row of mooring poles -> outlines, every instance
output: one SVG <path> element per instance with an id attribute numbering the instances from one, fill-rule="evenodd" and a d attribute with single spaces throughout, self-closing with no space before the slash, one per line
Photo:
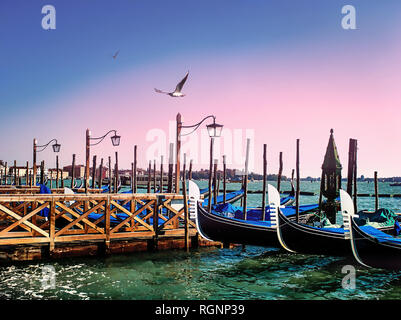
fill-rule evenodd
<path id="1" fill-rule="evenodd" d="M 25 167 L 18 167 L 16 159 L 14 162 L 14 166 L 9 167 L 7 162 L 4 163 L 3 168 L 0 172 L 0 185 L 7 185 L 24 186 L 22 185 L 28 186 L 32 186 L 33 182 L 33 171 L 29 167 L 29 161 L 27 161 Z M 44 173 L 44 160 L 41 163 L 41 178 Z M 20 174 L 20 170 L 25 169 L 25 174 L 24 176 Z M 43 184 L 43 178 L 39 181 Z M 25 183 L 23 182 L 23 178 L 25 178 Z M 10 173 L 12 168 L 12 174 Z"/>
<path id="2" fill-rule="evenodd" d="M 220 189 L 217 181 L 218 173 L 217 167 L 219 162 L 216 158 L 212 163 L 212 155 L 211 157 L 209 175 L 209 196 L 208 209 L 211 210 L 212 201 L 216 205 L 216 200 Z M 247 199 L 248 189 L 249 163 L 250 138 L 247 141 L 245 168 L 243 175 L 243 180 L 242 184 L 244 191 L 244 195 L 242 200 L 242 204 L 245 220 L 247 217 Z M 262 203 L 261 207 L 263 212 L 262 219 L 265 220 L 267 184 L 267 145 L 263 144 L 263 180 Z M 296 206 L 297 218 L 299 222 L 299 207 L 300 185 L 299 146 L 299 139 L 297 139 L 297 146 L 296 169 L 297 174 L 296 181 L 297 179 L 296 190 Z M 226 184 L 227 180 L 226 169 L 226 156 L 223 154 L 223 203 L 226 203 Z M 279 153 L 279 171 L 277 183 L 280 187 L 283 168 L 282 152 Z M 211 156 L 213 151 L 213 141 L 211 144 Z M 294 168 L 292 171 L 292 181 L 294 178 Z"/>

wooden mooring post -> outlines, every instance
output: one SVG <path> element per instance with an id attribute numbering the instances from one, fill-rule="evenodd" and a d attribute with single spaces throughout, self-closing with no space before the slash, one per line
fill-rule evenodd
<path id="1" fill-rule="evenodd" d="M 41 171 L 40 176 L 40 183 L 43 184 L 45 183 L 44 177 L 45 165 L 45 161 L 43 161 L 45 160 L 41 161 L 41 165 L 40 167 Z"/>
<path id="2" fill-rule="evenodd" d="M 183 165 L 182 186 L 183 193 L 184 211 L 184 223 L 185 229 L 184 236 L 185 238 L 184 243 L 186 251 L 189 252 L 189 244 L 190 246 L 189 237 L 189 220 L 188 201 L 187 196 L 186 175 L 186 155 L 184 152 L 184 156 L 183 158 L 184 162 Z"/>
<path id="3" fill-rule="evenodd" d="M 168 176 L 168 181 L 167 192 L 170 193 L 172 192 L 173 186 L 173 174 L 174 156 L 174 144 L 172 143 L 170 143 L 169 148 L 169 157 Z"/>
<path id="4" fill-rule="evenodd" d="M 209 188 L 208 192 L 209 196 L 208 203 L 208 211 L 211 212 L 212 202 L 212 185 L 213 167 L 213 151 L 214 139 L 215 138 L 211 137 L 210 148 L 210 156 L 209 175 Z"/>
<path id="5" fill-rule="evenodd" d="M 108 169 L 109 187 L 109 193 L 112 193 L 112 188 L 113 182 L 112 173 L 111 156 L 108 156 L 108 165 L 109 171 Z"/>
<path id="6" fill-rule="evenodd" d="M 7 162 L 5 162 L 4 171 L 4 185 L 7 185 L 7 169 L 8 165 L 7 167 Z"/>
<path id="7" fill-rule="evenodd" d="M 116 150 L 115 155 L 115 162 L 116 160 L 115 167 L 116 172 L 115 170 L 115 172 L 116 184 L 114 192 L 117 193 L 118 193 L 119 176 L 119 172 L 118 159 L 118 153 Z"/>
<path id="8" fill-rule="evenodd" d="M 248 182 L 248 178 L 249 160 L 250 144 L 250 140 L 248 137 L 247 141 L 246 150 L 245 172 L 244 177 L 244 189 L 243 206 L 244 220 L 247 220 L 247 202 Z"/>
<path id="9" fill-rule="evenodd" d="M 100 189 L 102 188 L 103 174 L 103 158 L 101 158 L 100 166 L 99 170 L 98 179 L 98 188 Z"/>
<path id="10" fill-rule="evenodd" d="M 33 140 L 33 177 L 32 181 L 31 186 L 36 186 L 36 178 L 37 170 L 36 161 L 37 141 L 35 137 Z"/>
<path id="11" fill-rule="evenodd" d="M 279 155 L 279 169 L 277 181 L 277 189 L 280 194 L 281 189 L 280 191 L 281 184 L 281 180 L 283 168 L 282 152 L 280 152 Z"/>
<path id="12" fill-rule="evenodd" d="M 263 146 L 263 185 L 262 204 L 262 218 L 263 222 L 265 220 L 266 202 L 266 197 L 267 179 L 267 146 L 265 143 Z"/>
<path id="13" fill-rule="evenodd" d="M 179 112 L 176 117 L 176 123 L 177 127 L 176 136 L 176 164 L 175 185 L 175 193 L 179 194 L 180 192 L 180 165 L 181 139 L 182 119 L 181 115 Z"/>
<path id="14" fill-rule="evenodd" d="M 374 181 L 375 197 L 375 210 L 376 212 L 379 208 L 379 204 L 378 187 L 378 180 L 377 171 L 375 171 L 374 174 Z"/>
<path id="15" fill-rule="evenodd" d="M 320 186 L 319 199 L 319 210 L 318 212 L 320 216 L 322 209 L 323 192 L 323 190 L 325 183 L 325 175 L 323 170 L 322 169 L 321 180 Z"/>
<path id="16" fill-rule="evenodd" d="M 217 181 L 217 174 L 218 160 L 216 159 L 214 159 L 214 167 L 213 172 L 214 170 L 213 179 L 213 204 L 216 205 L 217 203 L 218 190 Z"/>
<path id="17" fill-rule="evenodd" d="M 223 202 L 225 205 L 226 201 L 226 194 L 227 190 L 226 185 L 226 155 L 223 155 Z"/>
<path id="18" fill-rule="evenodd" d="M 350 139 L 349 142 L 348 164 L 347 184 L 347 193 L 352 197 L 353 188 L 353 184 L 354 164 L 354 155 L 355 157 L 354 148 L 354 139 Z"/>
<path id="19" fill-rule="evenodd" d="M 154 160 L 153 171 L 153 193 L 156 193 L 156 160 Z"/>
<path id="20" fill-rule="evenodd" d="M 59 188 L 59 159 L 57 154 L 56 157 L 56 188 Z"/>
<path id="21" fill-rule="evenodd" d="M 161 155 L 160 170 L 160 181 L 159 186 L 161 194 L 162 193 L 164 193 L 163 176 L 164 172 L 163 169 L 163 165 L 164 159 L 163 155 Z"/>
<path id="22" fill-rule="evenodd" d="M 14 161 L 14 171 L 13 169 L 14 173 L 13 171 L 14 177 L 14 184 L 16 187 L 18 183 L 17 182 L 17 164 L 15 159 Z"/>
<path id="23" fill-rule="evenodd" d="M 148 173 L 148 178 L 147 193 L 151 193 L 151 160 L 149 160 Z"/>
<path id="24" fill-rule="evenodd" d="M 191 159 L 190 161 L 188 175 L 188 180 L 192 180 L 192 172 L 193 160 Z"/>
<path id="25" fill-rule="evenodd" d="M 300 185 L 300 181 L 301 179 L 299 173 L 299 139 L 297 139 L 297 157 L 296 162 L 297 180 L 297 187 L 295 201 L 295 207 L 296 221 L 299 222 L 299 199 Z"/>
<path id="26" fill-rule="evenodd" d="M 133 193 L 137 193 L 137 145 L 135 145 L 134 148 L 134 155 L 133 172 Z"/>
<path id="27" fill-rule="evenodd" d="M 27 160 L 26 164 L 26 168 L 25 181 L 25 185 L 28 186 L 29 182 L 29 163 Z M 0 182 L 1 184 L 1 180 Z"/>
<path id="28" fill-rule="evenodd" d="M 96 185 L 96 172 L 97 160 L 97 156 L 95 155 L 93 156 L 92 171 L 92 188 L 94 189 Z"/>
<path id="29" fill-rule="evenodd" d="M 354 201 L 355 213 L 359 212 L 358 211 L 357 206 L 357 140 L 354 140 L 354 176 Z"/>
<path id="30" fill-rule="evenodd" d="M 71 178 L 71 188 L 72 188 L 76 187 L 74 186 L 75 182 L 75 162 L 76 156 L 77 155 L 73 154 L 72 157 Z"/>

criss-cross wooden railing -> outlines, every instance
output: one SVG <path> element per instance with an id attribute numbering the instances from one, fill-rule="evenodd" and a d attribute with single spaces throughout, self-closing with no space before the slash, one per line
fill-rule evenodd
<path id="1" fill-rule="evenodd" d="M 147 237 L 157 237 L 158 234 L 181 228 L 186 222 L 191 227 L 195 228 L 195 224 L 191 221 L 185 221 L 183 201 L 183 196 L 175 194 L 75 194 L 71 195 L 55 194 L 14 194 L 12 195 L 0 195 L 0 245 L 10 245 L 34 243 L 49 243 L 52 251 L 57 242 L 104 240 L 107 246 L 112 239 Z"/>

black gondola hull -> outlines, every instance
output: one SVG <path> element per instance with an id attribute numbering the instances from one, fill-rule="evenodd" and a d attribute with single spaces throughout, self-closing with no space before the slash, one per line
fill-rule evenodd
<path id="1" fill-rule="evenodd" d="M 352 220 L 351 224 L 352 230 L 352 237 L 355 253 L 361 262 L 371 267 L 378 268 L 382 268 L 392 270 L 401 270 L 401 245 L 396 243 L 380 242 L 378 240 L 364 232 Z"/>
<path id="2" fill-rule="evenodd" d="M 352 255 L 351 246 L 348 240 L 346 240 L 343 233 L 335 233 L 327 232 L 291 221 L 280 212 L 278 214 L 278 221 L 280 236 L 285 247 L 298 253 L 330 255 L 339 256 L 348 256 Z"/>
<path id="3" fill-rule="evenodd" d="M 202 235 L 211 240 L 225 243 L 229 243 L 249 245 L 273 247 L 280 248 L 275 228 L 267 226 L 256 225 L 236 220 L 210 213 L 200 206 L 198 206 L 197 221 L 198 228 Z"/>

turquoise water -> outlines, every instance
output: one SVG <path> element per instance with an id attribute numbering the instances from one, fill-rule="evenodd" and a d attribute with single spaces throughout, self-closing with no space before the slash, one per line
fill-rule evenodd
<path id="1" fill-rule="evenodd" d="M 81 258 L 0 265 L 0 299 L 165 299 L 359 299 L 399 299 L 401 295 L 401 272 L 392 272 L 375 269 L 366 269 L 359 266 L 352 260 L 337 257 L 291 254 L 278 249 L 247 246 L 243 251 L 241 246 L 233 249 L 201 248 L 187 253 L 181 250 L 163 251 L 152 253 L 137 253 L 99 258 Z M 342 288 L 342 281 L 345 274 L 341 272 L 344 265 L 353 265 L 356 271 L 355 289 Z M 42 288 L 42 266 L 51 265 L 56 272 L 54 288 Z M 401 198 L 380 198 L 380 207 L 386 207 L 401 212 Z M 361 198 L 358 203 L 360 209 L 374 209 L 374 198 Z M 389 187 L 387 183 L 380 183 L 379 188 L 380 193 L 401 193 L 396 187 Z M 319 183 L 302 182 L 302 191 L 318 191 Z M 373 183 L 359 183 L 359 193 L 373 193 Z M 249 194 L 249 205 L 260 205 L 261 195 Z M 318 201 L 318 196 L 302 196 L 301 203 L 312 203 Z M 289 190 L 289 184 L 284 181 L 282 190 Z M 258 183 L 250 183 L 249 188 L 258 188 Z M 240 184 L 232 184 L 229 188 L 238 189 Z M 203 186 L 208 182 L 199 182 Z"/>

